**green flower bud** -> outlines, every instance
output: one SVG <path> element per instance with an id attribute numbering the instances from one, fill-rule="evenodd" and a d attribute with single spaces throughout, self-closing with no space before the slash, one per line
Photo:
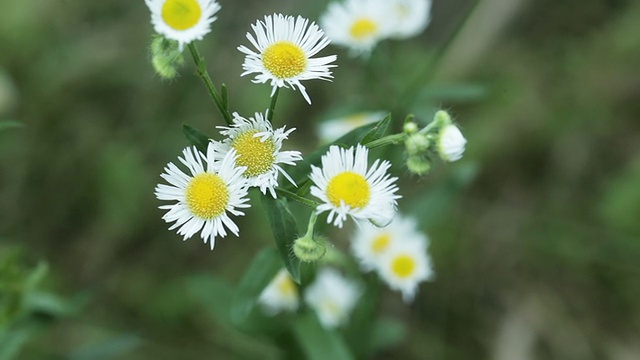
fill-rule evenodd
<path id="1" fill-rule="evenodd" d="M 407 153 L 411 156 L 420 154 L 426 152 L 430 148 L 431 142 L 427 136 L 423 134 L 417 133 L 409 135 L 405 141 L 405 146 Z"/>
<path id="2" fill-rule="evenodd" d="M 449 113 L 443 110 L 440 110 L 435 113 L 434 118 L 434 122 L 436 122 L 437 126 L 441 128 L 452 123 L 452 121 L 451 117 Z"/>
<path id="3" fill-rule="evenodd" d="M 170 80 L 174 78 L 178 75 L 178 69 L 184 65 L 185 61 L 179 48 L 179 43 L 173 40 L 169 40 L 159 35 L 153 37 L 150 48 L 151 52 L 151 62 L 157 74 L 164 79 Z"/>
<path id="4" fill-rule="evenodd" d="M 419 155 L 415 155 L 413 156 L 409 156 L 406 163 L 407 167 L 411 173 L 415 174 L 420 176 L 425 175 L 430 171 L 431 167 L 431 163 L 429 159 Z"/>
<path id="5" fill-rule="evenodd" d="M 407 122 L 406 122 L 403 127 L 403 131 L 408 134 L 413 134 L 417 132 L 419 128 L 417 124 L 415 122 L 411 121 Z"/>
<path id="6" fill-rule="evenodd" d="M 311 236 L 304 235 L 306 236 L 299 238 L 294 242 L 293 247 L 293 251 L 295 255 L 299 259 L 304 262 L 313 262 L 317 261 L 323 257 L 327 251 L 326 246 L 324 240 L 320 237 L 316 237 L 315 239 Z"/>

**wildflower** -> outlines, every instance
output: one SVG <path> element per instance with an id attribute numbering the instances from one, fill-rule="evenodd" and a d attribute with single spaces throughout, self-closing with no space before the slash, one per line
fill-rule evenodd
<path id="1" fill-rule="evenodd" d="M 299 291 L 296 285 L 291 278 L 289 274 L 285 269 L 281 269 L 270 283 L 262 292 L 258 299 L 258 301 L 269 315 L 274 315 L 283 311 L 290 312 L 297 310 L 299 303 Z"/>
<path id="2" fill-rule="evenodd" d="M 201 40 L 206 34 L 210 32 L 210 24 L 216 20 L 215 13 L 220 10 L 220 5 L 214 0 L 144 0 L 151 11 L 151 20 L 156 32 L 168 39 L 177 41 L 179 44 L 179 49 L 181 52 L 185 44 L 188 44 L 195 40 Z"/>
<path id="3" fill-rule="evenodd" d="M 380 120 L 384 118 L 386 112 L 381 112 L 360 112 L 344 117 L 329 119 L 318 124 L 317 129 L 321 143 L 328 143 L 337 139 L 354 129 Z"/>
<path id="4" fill-rule="evenodd" d="M 329 38 L 334 43 L 351 49 L 351 55 L 369 54 L 379 41 L 387 37 L 392 30 L 395 22 L 389 20 L 390 7 L 386 0 L 348 0 L 342 3 L 335 2 L 330 4 L 327 10 L 320 19 L 320 23 L 325 30 Z"/>
<path id="5" fill-rule="evenodd" d="M 245 71 L 240 76 L 256 73 L 253 83 L 264 83 L 269 82 L 273 89 L 271 95 L 275 93 L 276 88 L 289 86 L 299 89 L 306 101 L 310 104 L 311 101 L 301 81 L 316 79 L 329 80 L 333 77 L 329 68 L 337 66 L 330 64 L 338 58 L 334 55 L 316 58 L 311 58 L 329 44 L 330 40 L 325 36 L 323 32 L 313 21 L 310 25 L 308 20 L 299 16 L 296 18 L 279 14 L 274 14 L 270 16 L 265 16 L 264 22 L 259 20 L 252 26 L 255 36 L 247 32 L 247 38 L 257 50 L 257 53 L 243 45 L 237 49 L 246 55 L 245 60 L 242 66 Z"/>
<path id="6" fill-rule="evenodd" d="M 162 218 L 168 223 L 175 222 L 169 230 L 178 228 L 177 233 L 183 236 L 183 240 L 190 238 L 199 231 L 204 242 L 209 241 L 210 246 L 213 251 L 216 236 L 225 237 L 227 234 L 226 229 L 238 236 L 239 229 L 230 217 L 229 213 L 236 216 L 245 215 L 236 208 L 249 208 L 247 194 L 247 181 L 243 176 L 246 167 L 236 167 L 236 151 L 230 151 L 220 160 L 216 160 L 215 147 L 213 143 L 209 143 L 206 155 L 201 153 L 194 146 L 183 149 L 183 157 L 178 158 L 189 170 L 189 174 L 185 173 L 172 163 L 168 164 L 161 175 L 170 185 L 158 184 L 154 191 L 158 200 L 176 201 L 176 203 L 158 207 L 169 211 Z"/>
<path id="7" fill-rule="evenodd" d="M 431 267 L 430 259 L 427 255 L 425 242 L 420 241 L 396 241 L 382 257 L 379 262 L 378 271 L 379 275 L 388 285 L 391 289 L 401 291 L 403 299 L 406 303 L 412 301 L 417 290 L 419 283 L 429 279 L 433 276 L 433 271 Z"/>
<path id="8" fill-rule="evenodd" d="M 393 18 L 394 25 L 390 34 L 390 38 L 402 39 L 411 37 L 417 35 L 423 31 L 430 22 L 430 16 L 431 0 L 390 0 L 391 11 L 390 14 Z"/>
<path id="9" fill-rule="evenodd" d="M 398 216 L 385 228 L 378 228 L 365 223 L 358 227 L 351 243 L 351 249 L 353 253 L 358 260 L 362 268 L 366 271 L 376 270 L 381 268 L 381 261 L 385 254 L 396 246 L 402 246 L 407 243 L 415 243 L 426 249 L 427 237 L 417 230 L 415 220 Z"/>
<path id="10" fill-rule="evenodd" d="M 337 271 L 330 268 L 323 268 L 318 274 L 314 282 L 306 289 L 305 296 L 305 301 L 316 313 L 322 325 L 327 328 L 335 328 L 347 322 L 350 314 L 355 306 L 358 299 L 361 295 L 361 291 L 359 287 L 356 283 L 341 276 Z"/>
<path id="11" fill-rule="evenodd" d="M 296 184 L 282 168 L 279 164 L 295 165 L 295 161 L 302 160 L 300 151 L 281 151 L 282 143 L 296 128 L 285 130 L 285 126 L 275 130 L 262 114 L 256 112 L 254 116 L 247 119 L 234 112 L 233 122 L 229 127 L 221 126 L 217 128 L 222 129 L 221 134 L 227 137 L 222 143 L 216 143 L 218 151 L 215 155 L 219 158 L 224 157 L 227 152 L 234 150 L 237 155 L 236 162 L 238 166 L 245 166 L 246 170 L 243 175 L 251 187 L 258 187 L 264 195 L 268 190 L 272 197 L 276 198 L 275 188 L 279 185 L 277 180 L 279 172 L 294 185 Z"/>
<path id="12" fill-rule="evenodd" d="M 457 126 L 450 124 L 442 128 L 439 133 L 437 141 L 437 147 L 439 155 L 443 160 L 451 162 L 459 160 L 463 155 L 467 141 L 466 140 Z"/>
<path id="13" fill-rule="evenodd" d="M 331 146 L 326 154 L 321 157 L 321 168 L 312 165 L 311 181 L 315 184 L 311 188 L 311 194 L 324 202 L 315 209 L 318 214 L 329 210 L 327 222 L 341 228 L 348 215 L 357 219 L 387 219 L 395 213 L 396 202 L 401 196 L 394 194 L 398 189 L 395 183 L 397 177 L 390 177 L 387 172 L 391 165 L 388 161 L 382 161 L 376 160 L 368 170 L 368 149 L 359 144 L 354 148 L 344 149 L 337 146 Z"/>

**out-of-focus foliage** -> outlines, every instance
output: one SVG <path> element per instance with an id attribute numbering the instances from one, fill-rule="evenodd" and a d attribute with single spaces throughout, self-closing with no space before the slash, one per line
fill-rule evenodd
<path id="1" fill-rule="evenodd" d="M 452 166 L 438 166 L 425 180 L 410 179 L 401 183 L 401 210 L 417 217 L 430 238 L 437 279 L 421 287 L 415 302 L 407 308 L 396 294 L 381 288 L 380 311 L 392 317 L 371 326 L 378 358 L 441 359 L 633 359 L 640 351 L 640 222 L 640 122 L 640 5 L 635 1 L 608 0 L 529 1 L 465 77 L 465 84 L 430 84 L 413 93 L 414 104 L 392 101 L 386 89 L 401 93 L 452 35 L 467 1 L 434 1 L 433 22 L 421 38 L 380 45 L 376 65 L 363 66 L 340 50 L 334 81 L 308 84 L 314 103 L 310 108 L 298 95 L 282 91 L 277 114 L 298 130 L 291 137 L 305 154 L 315 148 L 314 122 L 351 109 L 390 110 L 395 119 L 411 111 L 425 122 L 437 107 L 453 110 L 469 141 L 464 160 Z M 163 81 L 154 75 L 147 50 L 152 31 L 145 3 L 120 0 L 104 2 L 0 1 L 0 129 L 18 119 L 22 127 L 0 130 L 0 258 L 13 263 L 6 243 L 21 244 L 30 259 L 44 259 L 49 265 L 48 285 L 65 298 L 87 293 L 90 300 L 76 315 L 61 317 L 49 307 L 17 311 L 16 292 L 1 293 L 3 320 L 3 335 L 20 339 L 21 359 L 71 358 L 76 359 L 280 359 L 283 347 L 302 339 L 292 353 L 307 354 L 331 341 L 331 334 L 300 339 L 316 330 L 311 319 L 302 319 L 294 334 L 277 333 L 278 322 L 264 316 L 264 326 L 271 327 L 274 337 L 253 336 L 261 329 L 238 329 L 231 317 L 236 286 L 260 248 L 276 244 L 267 230 L 270 225 L 258 201 L 239 222 L 242 237 L 221 239 L 211 253 L 196 238 L 184 243 L 163 224 L 153 190 L 163 166 L 185 146 L 182 123 L 204 130 L 223 123 L 189 63 L 175 81 Z M 283 1 L 226 2 L 201 48 L 216 82 L 227 84 L 232 108 L 263 110 L 268 107 L 269 87 L 252 86 L 249 79 L 240 78 L 242 55 L 236 49 L 254 20 L 274 11 L 317 18 L 326 3 Z M 4 284 L 11 284 L 16 273 L 23 287 L 40 267 L 9 267 L 0 272 Z M 15 330 L 16 315 L 47 322 L 35 332 Z M 348 241 L 343 233 L 334 242 L 344 249 Z M 345 329 L 348 346 L 358 340 Z M 332 109 L 336 103 L 349 105 L 343 109 Z"/>

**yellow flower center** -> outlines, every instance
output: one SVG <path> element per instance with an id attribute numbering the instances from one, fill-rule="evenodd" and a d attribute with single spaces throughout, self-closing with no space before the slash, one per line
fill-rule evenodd
<path id="1" fill-rule="evenodd" d="M 297 290 L 294 283 L 289 276 L 287 276 L 282 278 L 280 282 L 278 284 L 278 289 L 282 295 L 287 296 L 293 296 L 297 295 Z"/>
<path id="2" fill-rule="evenodd" d="M 165 23 L 170 27 L 176 30 L 184 30 L 194 27 L 199 21 L 202 14 L 202 10 L 197 0 L 166 0 L 162 7 L 161 16 Z"/>
<path id="3" fill-rule="evenodd" d="M 186 189 L 186 202 L 191 212 L 196 216 L 203 219 L 211 219 L 222 214 L 225 210 L 229 199 L 229 194 L 227 186 L 224 182 L 218 175 L 209 173 L 203 173 L 196 176 L 191 180 Z"/>
<path id="4" fill-rule="evenodd" d="M 373 253 L 377 254 L 381 254 L 384 250 L 388 248 L 389 245 L 391 240 L 391 236 L 387 233 L 383 233 L 383 234 L 377 236 L 374 240 L 371 245 L 371 249 Z"/>
<path id="5" fill-rule="evenodd" d="M 291 42 L 285 41 L 281 41 L 273 44 L 264 50 L 262 57 L 263 64 L 269 72 L 278 78 L 283 79 L 295 77 L 305 70 L 307 63 L 307 58 L 305 52 L 298 46 Z"/>
<path id="6" fill-rule="evenodd" d="M 400 255 L 393 260 L 391 266 L 393 273 L 397 276 L 401 278 L 406 278 L 412 275 L 416 268 L 416 263 L 413 257 L 406 255 Z"/>
<path id="7" fill-rule="evenodd" d="M 239 166 L 246 166 L 247 170 L 244 173 L 246 177 L 253 177 L 265 173 L 271 169 L 275 161 L 275 157 L 274 153 L 276 149 L 275 144 L 271 138 L 261 142 L 260 137 L 253 137 L 259 131 L 255 130 L 249 130 L 242 133 L 234 139 L 231 145 L 236 151 L 238 155 L 236 163 Z"/>
<path id="8" fill-rule="evenodd" d="M 365 18 L 361 18 L 353 22 L 350 29 L 350 34 L 354 39 L 358 40 L 362 40 L 366 38 L 371 36 L 376 33 L 378 27 L 376 23 L 369 19 Z"/>
<path id="9" fill-rule="evenodd" d="M 334 206 L 340 206 L 341 201 L 352 208 L 361 208 L 368 204 L 370 196 L 370 190 L 369 185 L 366 180 L 362 175 L 352 172 L 343 172 L 333 177 L 329 182 L 327 186 L 326 193 L 329 200 Z"/>
<path id="10" fill-rule="evenodd" d="M 323 310 L 327 313 L 334 316 L 339 316 L 341 312 L 340 310 L 341 310 L 339 306 L 334 302 L 330 300 L 324 300 L 320 305 Z"/>

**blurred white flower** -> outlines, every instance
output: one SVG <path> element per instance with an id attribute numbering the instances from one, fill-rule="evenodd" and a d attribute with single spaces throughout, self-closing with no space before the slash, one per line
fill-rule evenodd
<path id="1" fill-rule="evenodd" d="M 438 137 L 437 144 L 438 151 L 440 156 L 443 160 L 451 162 L 459 160 L 463 155 L 467 141 L 466 140 L 459 129 L 455 125 L 449 124 L 440 130 Z"/>
<path id="2" fill-rule="evenodd" d="M 181 52 L 185 44 L 188 44 L 195 40 L 201 40 L 206 34 L 210 32 L 210 24 L 216 20 L 215 13 L 221 9 L 220 5 L 214 0 L 144 0 L 151 12 L 151 20 L 155 31 L 168 39 L 174 40 L 179 42 L 179 48 Z"/>
<path id="3" fill-rule="evenodd" d="M 430 18 L 431 0 L 389 0 L 392 10 L 390 14 L 393 18 L 395 23 L 390 34 L 390 38 L 402 39 L 414 36 L 420 34 L 430 22 Z"/>
<path id="4" fill-rule="evenodd" d="M 391 9 L 387 0 L 347 0 L 343 3 L 334 2 L 329 5 L 325 13 L 320 17 L 320 22 L 328 37 L 335 44 L 349 48 L 352 55 L 368 55 L 378 42 L 388 37 L 392 29 L 395 24 L 390 15 Z"/>
<path id="5" fill-rule="evenodd" d="M 327 328 L 335 328 L 347 322 L 350 314 L 355 306 L 357 301 L 361 295 L 361 291 L 359 287 L 356 283 L 341 276 L 336 270 L 329 268 L 323 268 L 318 273 L 314 282 L 305 290 L 305 301 L 311 309 L 315 311 L 322 325 Z"/>
<path id="6" fill-rule="evenodd" d="M 317 124 L 317 130 L 321 143 L 329 143 L 339 138 L 352 130 L 361 126 L 382 120 L 386 114 L 385 112 L 360 112 L 348 116 L 326 120 Z"/>
<path id="7" fill-rule="evenodd" d="M 396 241 L 382 257 L 378 269 L 379 274 L 391 289 L 401 291 L 404 301 L 409 302 L 413 300 L 419 283 L 429 279 L 433 276 L 433 272 L 430 259 L 427 254 L 425 244 L 419 241 Z"/>
<path id="8" fill-rule="evenodd" d="M 258 300 L 268 314 L 273 315 L 284 311 L 287 312 L 294 312 L 299 306 L 299 290 L 286 269 L 281 269 L 270 283 L 262 292 Z"/>

